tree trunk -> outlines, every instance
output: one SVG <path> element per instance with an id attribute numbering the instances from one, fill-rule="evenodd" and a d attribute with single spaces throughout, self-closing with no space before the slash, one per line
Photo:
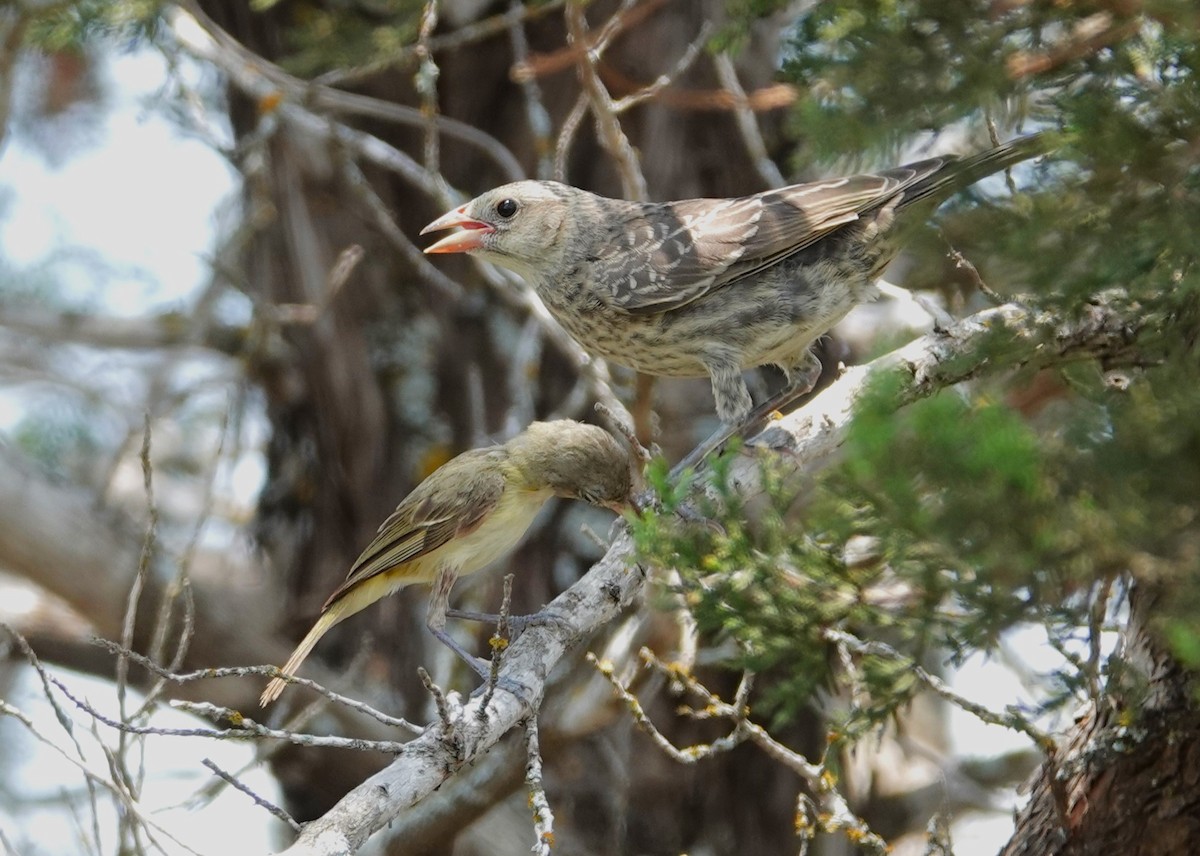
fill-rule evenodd
<path id="1" fill-rule="evenodd" d="M 1190 678 L 1166 652 L 1152 630 L 1154 594 L 1141 584 L 1133 591 L 1130 622 L 1124 637 L 1126 673 L 1115 675 L 1107 692 L 1081 716 L 1054 755 L 1042 765 L 1037 774 L 1030 801 L 1017 818 L 1015 834 L 1003 851 L 1003 856 L 1080 856 L 1099 853 L 1118 853 L 1130 856 L 1191 856 L 1200 842 L 1200 712 L 1189 694 Z"/>

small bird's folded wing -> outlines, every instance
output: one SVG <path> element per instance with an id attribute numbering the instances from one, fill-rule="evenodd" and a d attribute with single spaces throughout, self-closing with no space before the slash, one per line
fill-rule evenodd
<path id="1" fill-rule="evenodd" d="M 734 199 L 698 199 L 630 207 L 625 221 L 615 224 L 590 258 L 597 281 L 608 284 L 610 304 L 636 315 L 676 309 L 715 289 L 761 270 L 814 244 L 837 228 L 857 220 L 862 213 L 889 201 L 913 182 L 930 173 L 915 166 L 797 185 Z M 919 165 L 934 171 L 942 162 L 928 161 Z"/>
<path id="2" fill-rule="evenodd" d="M 503 472 L 495 459 L 506 455 L 502 450 L 493 447 L 463 453 L 440 467 L 407 496 L 380 527 L 376 536 L 354 563 L 345 581 L 329 597 L 322 609 L 327 609 L 350 590 L 370 578 L 423 558 L 455 538 L 467 534 L 478 527 L 499 502 L 505 486 Z"/>

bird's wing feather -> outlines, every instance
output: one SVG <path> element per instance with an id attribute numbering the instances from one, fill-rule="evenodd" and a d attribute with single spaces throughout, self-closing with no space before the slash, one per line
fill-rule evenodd
<path id="1" fill-rule="evenodd" d="M 614 224 L 591 257 L 597 281 L 610 284 L 609 302 L 615 307 L 636 314 L 667 311 L 679 307 L 802 250 L 871 209 L 890 200 L 928 171 L 902 167 L 886 171 L 797 185 L 734 199 L 698 199 L 652 205 L 630 206 L 625 220 Z"/>
<path id="2" fill-rule="evenodd" d="M 376 536 L 353 564 L 346 579 L 327 600 L 324 609 L 365 580 L 426 556 L 454 538 L 463 536 L 477 528 L 498 503 L 505 486 L 503 472 L 495 463 L 507 454 L 498 446 L 466 452 L 449 461 L 429 476 L 410 493 L 380 527 Z"/>

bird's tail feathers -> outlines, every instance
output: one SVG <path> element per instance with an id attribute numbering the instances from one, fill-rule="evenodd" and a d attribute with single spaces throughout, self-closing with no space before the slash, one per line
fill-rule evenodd
<path id="1" fill-rule="evenodd" d="M 293 676 L 317 643 L 344 615 L 336 610 L 330 610 L 321 615 L 310 631 L 292 653 L 288 660 L 280 670 L 283 676 L 274 678 L 267 686 L 260 699 L 261 706 L 265 707 L 278 698 L 288 683 L 284 676 Z"/>
<path id="2" fill-rule="evenodd" d="M 942 167 L 932 170 L 904 191 L 902 206 L 907 206 L 932 197 L 938 204 L 951 195 L 987 177 L 1024 161 L 1052 151 L 1055 147 L 1053 135 L 1043 132 L 1016 138 L 1008 142 L 967 157 L 951 160 Z"/>
<path id="3" fill-rule="evenodd" d="M 1041 132 L 1017 138 L 995 147 L 962 159 L 954 170 L 965 186 L 1024 161 L 1052 151 L 1056 146 L 1053 134 Z"/>
<path id="4" fill-rule="evenodd" d="M 406 573 L 402 574 L 395 569 L 359 580 L 338 590 L 325 605 L 322 614 L 280 670 L 286 676 L 293 675 L 323 635 L 339 622 L 404 586 L 425 579 L 420 573 L 424 567 L 420 562 L 411 562 L 404 566 Z M 287 682 L 282 676 L 272 680 L 262 694 L 260 701 L 263 706 L 278 698 Z"/>

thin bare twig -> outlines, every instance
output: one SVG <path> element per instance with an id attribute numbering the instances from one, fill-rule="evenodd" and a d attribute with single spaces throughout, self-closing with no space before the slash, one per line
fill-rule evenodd
<path id="1" fill-rule="evenodd" d="M 201 763 L 226 783 L 248 796 L 255 803 L 290 826 L 294 831 L 299 832 L 302 827 L 292 816 L 283 809 L 258 794 L 252 789 L 238 780 L 235 776 L 225 771 L 208 758 L 203 758 Z"/>
<path id="2" fill-rule="evenodd" d="M 774 161 L 770 158 L 758 124 L 757 118 L 751 109 L 746 93 L 739 80 L 735 66 L 728 53 L 723 52 L 713 56 L 714 69 L 723 88 L 732 96 L 734 104 L 734 117 L 744 145 L 751 158 L 754 167 L 768 187 L 774 188 L 781 187 L 787 183 Z"/>
<path id="3" fill-rule="evenodd" d="M 279 669 L 273 665 L 264 665 L 199 669 L 191 672 L 177 673 L 169 671 L 150 659 L 106 639 L 92 638 L 94 644 L 118 655 L 122 654 L 130 660 L 153 674 L 174 683 L 183 684 L 199 681 L 232 677 L 262 676 L 272 678 L 281 676 Z M 367 715 L 387 726 L 403 728 L 416 735 L 421 734 L 424 729 L 401 718 L 389 716 L 364 703 L 337 693 L 312 680 L 297 676 L 287 676 L 289 684 L 303 686 L 313 690 L 332 702 Z"/>
<path id="4" fill-rule="evenodd" d="M 913 676 L 935 694 L 986 723 L 1000 726 L 1026 734 L 1041 751 L 1053 751 L 1054 745 L 1050 737 L 1031 723 L 1014 708 L 1010 706 L 1005 713 L 997 713 L 960 695 L 949 688 L 942 679 L 932 674 L 886 643 L 861 640 L 851 634 L 835 629 L 828 629 L 824 635 L 831 642 L 844 644 L 855 654 L 883 657 L 906 665 Z"/>
<path id="5" fill-rule="evenodd" d="M 203 856 L 172 835 L 164 828 L 155 822 L 138 801 L 107 774 L 102 774 L 94 770 L 83 761 L 73 757 L 66 752 L 56 743 L 40 732 L 32 718 L 4 700 L 0 698 L 0 715 L 10 716 L 19 721 L 34 738 L 58 754 L 85 777 L 86 781 L 111 793 L 122 807 L 147 827 L 158 830 L 163 836 L 194 856 Z"/>
<path id="6" fill-rule="evenodd" d="M 184 661 L 194 633 L 195 604 L 189 578 L 189 572 L 203 529 L 211 517 L 215 499 L 217 474 L 230 430 L 231 406 L 224 411 L 219 428 L 217 445 L 202 499 L 201 508 L 186 545 L 178 560 L 175 577 L 163 592 L 155 625 L 154 637 L 150 646 L 148 659 L 157 662 L 163 659 L 176 601 L 183 597 L 183 621 L 176 650 L 167 668 L 169 672 L 177 671 Z M 167 684 L 167 679 L 160 677 L 147 691 L 137 715 L 147 713 Z"/>
<path id="7" fill-rule="evenodd" d="M 550 179 L 553 174 L 552 120 L 543 100 L 541 88 L 534 76 L 517 77 L 513 75 L 522 92 L 527 122 L 532 135 L 537 161 L 535 173 L 538 179 Z M 514 60 L 514 67 L 520 67 L 528 61 L 529 48 L 524 27 L 524 17 L 517 14 L 526 7 L 520 0 L 511 0 L 509 7 L 510 23 L 508 27 L 509 40 Z"/>
<path id="8" fill-rule="evenodd" d="M 955 261 L 956 268 L 965 270 L 978 291 L 996 306 L 1002 306 L 1007 302 L 1005 298 L 989 286 L 983 279 L 975 265 L 971 262 L 958 250 L 951 246 L 949 253 L 950 257 Z"/>
<path id="9" fill-rule="evenodd" d="M 587 657 L 599 670 L 625 704 L 638 724 L 661 750 L 680 763 L 691 764 L 720 753 L 729 751 L 744 742 L 753 742 L 774 759 L 800 775 L 817 797 L 825 812 L 817 818 L 820 828 L 828 832 L 841 831 L 861 845 L 881 854 L 888 852 L 887 843 L 851 811 L 845 797 L 837 790 L 833 776 L 823 765 L 816 765 L 776 741 L 765 729 L 749 720 L 748 696 L 752 685 L 752 676 L 744 673 L 732 704 L 724 701 L 678 667 L 663 663 L 649 649 L 643 648 L 640 655 L 645 663 L 672 681 L 680 682 L 686 690 L 699 698 L 704 706 L 700 709 L 684 708 L 679 712 L 700 719 L 729 718 L 734 724 L 730 733 L 709 743 L 678 749 L 660 732 L 646 714 L 639 701 L 616 677 L 611 664 L 600 664 L 591 653 Z"/>
<path id="10" fill-rule="evenodd" d="M 71 741 L 81 763 L 86 764 L 87 760 L 82 746 L 75 734 L 74 723 L 52 692 L 49 675 L 26 638 L 14 628 L 1 622 L 0 628 L 9 634 L 38 676 L 42 686 L 43 695 L 47 700 L 54 712 L 56 720 Z M 100 841 L 99 812 L 96 785 L 90 778 L 85 778 L 90 802 L 92 825 L 91 835 L 98 847 Z"/>
<path id="11" fill-rule="evenodd" d="M 461 284 L 447 276 L 437 267 L 430 262 L 428 258 L 399 227 L 384 201 L 376 192 L 358 164 L 347 156 L 341 159 L 341 168 L 348 187 L 359 201 L 378 230 L 403 259 L 414 268 L 419 276 L 449 299 L 455 301 L 461 300 L 465 294 L 465 290 Z"/>
<path id="12" fill-rule="evenodd" d="M 118 838 L 122 843 L 122 849 L 127 852 L 131 852 L 137 856 L 149 856 L 143 836 L 147 838 L 150 844 L 161 852 L 162 848 L 154 836 L 132 817 L 118 817 Z M 100 744 L 100 749 L 107 763 L 110 777 L 115 787 L 121 790 L 131 800 L 138 800 L 138 785 L 131 780 L 127 767 L 127 759 L 123 756 L 118 757 L 111 747 L 100 741 L 98 732 L 93 722 L 92 733 Z M 142 769 L 139 773 L 139 782 L 141 779 Z"/>
<path id="13" fill-rule="evenodd" d="M 562 124 L 556 143 L 552 176 L 556 181 L 567 182 L 567 161 L 572 144 L 579 128 L 590 107 L 590 101 L 586 93 L 580 93 L 575 103 Z"/>
<path id="14" fill-rule="evenodd" d="M 548 2 L 527 5 L 519 3 L 513 4 L 508 11 L 469 23 L 455 30 L 431 37 L 427 42 L 430 52 L 451 52 L 495 36 L 526 21 L 539 18 L 561 7 L 566 0 L 548 0 Z M 343 86 L 356 83 L 388 69 L 402 66 L 413 61 L 416 55 L 414 47 L 405 47 L 397 51 L 394 55 L 378 61 L 358 66 L 336 68 L 313 79 L 314 84 L 326 86 Z"/>
<path id="15" fill-rule="evenodd" d="M 696 35 L 672 68 L 644 87 L 613 102 L 612 108 L 614 113 L 619 114 L 645 101 L 655 98 L 692 65 L 714 29 L 712 22 L 704 21 Z"/>
<path id="16" fill-rule="evenodd" d="M 612 686 L 614 691 L 621 699 L 638 725 L 665 754 L 680 763 L 691 764 L 701 759 L 728 751 L 745 741 L 749 735 L 740 721 L 728 735 L 706 744 L 698 744 L 681 749 L 676 747 L 657 727 L 646 713 L 639 700 L 624 686 L 616 675 L 611 663 L 602 663 L 589 651 L 586 658 Z M 670 678 L 677 671 L 667 668 L 665 672 Z"/>
<path id="17" fill-rule="evenodd" d="M 514 65 L 511 75 L 515 80 L 548 76 L 572 68 L 579 60 L 580 54 L 590 50 L 602 53 L 617 35 L 641 23 L 662 7 L 667 0 L 623 0 L 622 4 L 611 16 L 598 34 L 581 44 L 570 44 L 566 47 L 551 52 L 529 57 L 526 62 Z"/>
<path id="18" fill-rule="evenodd" d="M 209 40 L 208 45 L 181 37 L 181 41 L 190 52 L 212 62 L 229 75 L 234 84 L 256 98 L 275 105 L 274 109 L 315 132 L 319 138 L 329 135 L 318 126 L 327 121 L 311 111 L 324 109 L 335 115 L 349 113 L 395 122 L 422 129 L 428 121 L 422 110 L 301 80 L 247 49 L 209 18 L 194 0 L 183 0 L 179 14 L 189 15 Z M 472 146 L 484 153 L 510 181 L 524 178 L 524 170 L 512 152 L 494 137 L 467 123 L 439 115 L 434 120 L 440 134 Z M 429 173 L 411 159 L 376 138 L 338 124 L 328 130 L 352 143 L 363 155 L 378 158 L 378 162 L 396 170 L 419 186 L 438 181 L 440 176 Z"/>
<path id="19" fill-rule="evenodd" d="M 333 700 L 328 698 L 316 698 L 306 705 L 300 707 L 285 720 L 280 730 L 291 732 L 301 731 L 315 718 L 325 712 Z M 268 762 L 287 747 L 286 743 L 279 741 L 268 744 L 264 742 L 255 745 L 253 756 L 233 775 L 237 777 L 245 774 Z M 209 804 L 219 796 L 227 783 L 218 777 L 204 786 L 199 787 L 183 804 L 191 810 L 197 810 Z M 360 671 L 370 653 L 369 644 L 363 643 L 346 669 L 347 675 L 355 675 Z M 347 706 L 353 709 L 366 706 L 356 700 L 346 699 Z M 366 712 L 374 710 L 369 707 Z M 389 725 L 394 723 L 384 722 Z"/>
<path id="20" fill-rule="evenodd" d="M 131 650 L 140 598 L 150 567 L 156 544 L 158 512 L 153 489 L 153 468 L 150 455 L 152 431 L 150 415 L 148 411 L 144 414 L 143 435 L 140 457 L 143 474 L 143 486 L 147 509 L 147 524 L 137 568 L 129 593 L 123 622 L 121 643 L 124 649 Z M 116 667 L 116 688 L 119 716 L 124 723 L 129 721 L 127 706 L 128 659 L 124 656 L 118 656 Z M 118 736 L 117 756 L 123 759 L 128 745 L 126 734 L 122 731 Z"/>
<path id="21" fill-rule="evenodd" d="M 541 856 L 549 856 L 554 843 L 554 835 L 553 830 L 554 816 L 544 787 L 537 720 L 534 715 L 525 721 L 526 743 L 526 783 L 529 790 L 529 803 L 533 813 L 535 837 L 532 852 Z"/>
<path id="22" fill-rule="evenodd" d="M 58 679 L 50 675 L 49 680 L 75 705 L 101 723 L 120 732 L 132 735 L 149 735 L 195 737 L 236 740 L 277 739 L 303 746 L 352 749 L 358 751 L 376 751 L 392 754 L 401 754 L 406 744 L 393 741 L 376 741 L 294 733 L 266 727 L 243 715 L 238 711 L 207 703 L 172 700 L 170 706 L 196 715 L 228 720 L 235 727 L 228 729 L 186 728 L 170 728 L 136 725 L 106 716 L 72 692 Z"/>
<path id="23" fill-rule="evenodd" d="M 515 575 L 510 573 L 503 578 L 503 591 L 496 632 L 489 641 L 492 653 L 489 675 L 484 693 L 484 700 L 478 711 L 479 716 L 485 716 L 493 698 L 498 683 L 504 650 L 511 640 L 511 625 L 510 621 L 512 592 Z"/>
<path id="24" fill-rule="evenodd" d="M 433 698 L 437 712 L 442 724 L 448 734 L 452 733 L 454 726 L 453 712 L 446 695 L 437 685 L 423 667 L 418 667 L 417 673 L 422 684 Z"/>

